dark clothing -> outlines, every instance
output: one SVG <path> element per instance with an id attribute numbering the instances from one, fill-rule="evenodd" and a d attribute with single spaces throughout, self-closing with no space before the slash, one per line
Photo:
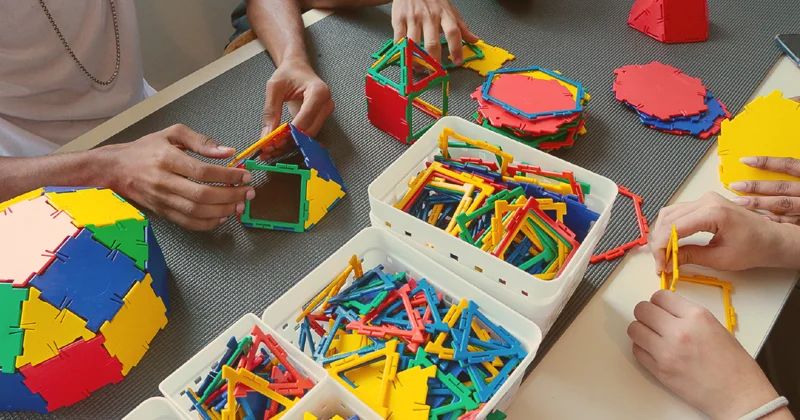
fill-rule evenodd
<path id="1" fill-rule="evenodd" d="M 251 29 L 250 23 L 247 18 L 247 11 L 246 4 L 243 2 L 236 6 L 231 15 L 231 22 L 234 29 L 233 35 L 229 38 L 229 42 L 231 42 L 237 38 L 245 32 Z"/>

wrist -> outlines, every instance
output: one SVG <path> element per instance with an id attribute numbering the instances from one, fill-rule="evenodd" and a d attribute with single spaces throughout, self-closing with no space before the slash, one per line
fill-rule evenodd
<path id="1" fill-rule="evenodd" d="M 719 407 L 717 410 L 710 410 L 706 412 L 712 419 L 739 419 L 779 397 L 778 393 L 764 377 L 765 383 L 758 387 L 739 393 L 732 393 L 728 395 L 727 405 Z"/>
<path id="2" fill-rule="evenodd" d="M 123 145 L 110 145 L 87 152 L 92 155 L 88 157 L 93 162 L 89 165 L 86 165 L 87 185 L 112 189 L 116 192 L 123 193 L 120 189 L 122 184 L 119 169 L 123 167 L 119 159 L 118 149 L 126 147 Z"/>
<path id="3" fill-rule="evenodd" d="M 769 233 L 773 239 L 772 243 L 768 247 L 763 249 L 772 257 L 767 266 L 773 267 L 784 268 L 800 269 L 800 226 L 783 223 L 769 222 L 771 228 Z"/>
<path id="4" fill-rule="evenodd" d="M 292 48 L 288 48 L 283 52 L 273 56 L 273 58 L 276 68 L 278 68 L 284 65 L 311 67 L 310 61 L 304 49 L 304 48 L 299 50 Z"/>

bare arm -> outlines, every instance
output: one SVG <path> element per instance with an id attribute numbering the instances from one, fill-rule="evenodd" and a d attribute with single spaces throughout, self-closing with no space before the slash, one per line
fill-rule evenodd
<path id="1" fill-rule="evenodd" d="M 108 155 L 103 148 L 90 151 L 30 158 L 22 158 L 0 157 L 0 203 L 19 195 L 43 186 L 87 186 L 108 187 Z"/>

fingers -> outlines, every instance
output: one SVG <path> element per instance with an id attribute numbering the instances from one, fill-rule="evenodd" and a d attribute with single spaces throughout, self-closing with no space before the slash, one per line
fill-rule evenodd
<path id="1" fill-rule="evenodd" d="M 214 186 L 199 184 L 188 179 L 176 176 L 176 177 L 164 181 L 165 189 L 169 192 L 180 196 L 194 203 L 201 204 L 235 204 L 255 198 L 255 190 L 250 186 Z"/>
<path id="2" fill-rule="evenodd" d="M 743 182 L 735 182 L 730 184 L 729 188 L 738 192 L 763 195 L 770 195 L 774 196 L 778 195 L 783 196 L 800 196 L 800 182 L 780 181 L 745 181 Z"/>
<path id="3" fill-rule="evenodd" d="M 208 204 L 197 203 L 175 194 L 167 194 L 161 198 L 162 205 L 167 207 L 193 219 L 213 219 L 217 220 L 235 215 L 243 213 L 244 209 L 244 203 Z"/>
<path id="4" fill-rule="evenodd" d="M 784 223 L 798 225 L 800 226 L 800 216 L 795 216 L 775 215 L 764 215 L 767 219 L 780 223 Z"/>
<path id="5" fill-rule="evenodd" d="M 450 15 L 445 15 L 442 19 L 441 26 L 446 38 L 450 55 L 454 65 L 459 66 L 463 64 L 463 53 L 461 32 L 456 21 Z"/>
<path id="6" fill-rule="evenodd" d="M 401 18 L 397 15 L 393 13 L 392 18 L 392 23 L 394 35 L 393 36 L 395 43 L 407 35 L 407 27 L 406 20 Z"/>
<path id="7" fill-rule="evenodd" d="M 422 27 L 417 21 L 413 19 L 406 20 L 406 25 L 407 29 L 406 36 L 413 41 L 419 44 L 422 37 Z"/>
<path id="8" fill-rule="evenodd" d="M 643 365 L 648 371 L 652 372 L 656 372 L 658 368 L 658 365 L 654 357 L 640 346 L 635 343 L 634 342 L 632 352 L 637 361 Z"/>
<path id="9" fill-rule="evenodd" d="M 663 270 L 666 263 L 665 252 L 671 233 L 671 228 L 675 220 L 690 214 L 703 204 L 698 201 L 686 203 L 679 203 L 662 209 L 657 217 L 655 226 L 652 231 L 649 243 L 656 263 L 657 272 L 659 273 Z"/>
<path id="10" fill-rule="evenodd" d="M 740 162 L 751 167 L 774 172 L 782 173 L 794 176 L 800 176 L 800 160 L 792 157 L 744 157 L 740 159 Z"/>
<path id="11" fill-rule="evenodd" d="M 694 304 L 693 304 L 679 295 L 667 290 L 659 290 L 651 297 L 650 302 L 676 317 L 682 318 L 689 314 Z"/>
<path id="12" fill-rule="evenodd" d="M 271 79 L 266 83 L 265 98 L 265 104 L 263 114 L 263 118 L 264 132 L 269 133 L 280 125 L 283 104 L 289 88 L 288 84 L 282 81 L 276 81 Z"/>
<path id="13" fill-rule="evenodd" d="M 228 184 L 237 185 L 249 183 L 253 176 L 246 170 L 239 168 L 232 168 L 206 163 L 198 160 L 184 153 L 176 152 L 168 164 L 171 172 L 203 183 L 220 184 Z"/>
<path id="14" fill-rule="evenodd" d="M 440 35 L 441 19 L 436 15 L 427 14 L 423 23 L 424 39 L 424 48 L 432 58 L 439 62 L 442 62 L 441 49 Z"/>
<path id="15" fill-rule="evenodd" d="M 196 132 L 182 124 L 176 124 L 162 131 L 162 133 L 169 141 L 173 145 L 183 150 L 189 150 L 206 157 L 218 159 L 226 158 L 231 156 L 236 152 L 233 148 L 222 146 L 212 139 L 212 138 Z"/>
<path id="16" fill-rule="evenodd" d="M 671 322 L 675 320 L 675 317 L 662 308 L 661 308 L 650 302 L 641 302 L 634 307 L 634 315 L 636 319 L 649 329 L 662 336 L 668 331 Z M 646 346 L 642 346 L 651 351 Z"/>
<path id="17" fill-rule="evenodd" d="M 465 41 L 469 43 L 475 43 L 480 40 L 479 37 L 472 32 L 467 24 L 463 19 L 457 9 L 453 8 L 452 11 L 454 13 L 458 27 L 461 34 L 461 38 Z"/>
<path id="18" fill-rule="evenodd" d="M 712 268 L 716 268 L 719 255 L 715 255 L 715 249 L 710 246 L 684 245 L 679 248 L 678 253 L 678 266 L 689 265 L 699 265 Z M 671 265 L 667 265 L 665 268 L 665 272 L 671 273 L 672 269 Z"/>
<path id="19" fill-rule="evenodd" d="M 168 207 L 157 211 L 161 215 L 177 224 L 183 228 L 188 230 L 205 231 L 213 229 L 225 222 L 228 218 L 219 218 L 205 219 L 195 218 Z"/>
<path id="20" fill-rule="evenodd" d="M 633 344 L 640 347 L 648 353 L 655 353 L 659 348 L 660 335 L 655 332 L 646 325 L 638 321 L 634 321 L 628 326 L 627 333 L 633 342 Z"/>
<path id="21" fill-rule="evenodd" d="M 765 210 L 788 214 L 793 214 L 800 213 L 800 197 L 795 197 L 779 196 L 775 197 L 765 196 L 754 196 L 750 197 L 739 197 L 732 200 L 735 203 L 752 210 Z"/>
<path id="22" fill-rule="evenodd" d="M 328 86 L 322 82 L 312 84 L 304 91 L 304 99 L 300 109 L 293 121 L 293 124 L 302 131 L 312 136 L 317 134 L 325 121 L 333 111 L 334 106 Z"/>

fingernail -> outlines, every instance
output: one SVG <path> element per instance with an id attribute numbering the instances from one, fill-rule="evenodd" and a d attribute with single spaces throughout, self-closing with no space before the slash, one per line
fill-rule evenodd
<path id="1" fill-rule="evenodd" d="M 220 224 L 224 224 L 228 219 L 227 217 L 222 217 L 224 218 L 220 218 Z"/>
<path id="2" fill-rule="evenodd" d="M 763 218 L 769 220 L 769 221 L 773 221 L 773 220 L 770 216 L 766 215 L 762 215 Z"/>
<path id="3" fill-rule="evenodd" d="M 241 214 L 244 212 L 245 204 L 243 203 L 238 203 L 236 207 L 236 212 L 237 214 Z"/>
<path id="4" fill-rule="evenodd" d="M 729 184 L 729 188 L 735 191 L 737 191 L 744 192 L 747 184 L 743 182 L 736 182 Z"/>
<path id="5" fill-rule="evenodd" d="M 758 160 L 756 157 L 741 157 L 739 161 L 744 164 L 750 166 L 756 165 Z"/>
<path id="6" fill-rule="evenodd" d="M 246 198 L 247 200 L 251 200 L 255 197 L 255 193 L 254 189 L 249 189 L 246 194 Z"/>
<path id="7" fill-rule="evenodd" d="M 220 145 L 216 146 L 216 149 L 223 152 L 231 152 L 235 151 L 235 149 L 225 146 Z"/>
<path id="8" fill-rule="evenodd" d="M 252 175 L 250 172 L 246 172 L 243 176 L 242 178 L 242 182 L 245 184 L 250 183 L 252 180 Z"/>
<path id="9" fill-rule="evenodd" d="M 738 205 L 744 206 L 748 204 L 750 202 L 749 198 L 743 197 L 738 197 L 740 198 L 735 198 L 731 201 L 734 203 Z"/>

